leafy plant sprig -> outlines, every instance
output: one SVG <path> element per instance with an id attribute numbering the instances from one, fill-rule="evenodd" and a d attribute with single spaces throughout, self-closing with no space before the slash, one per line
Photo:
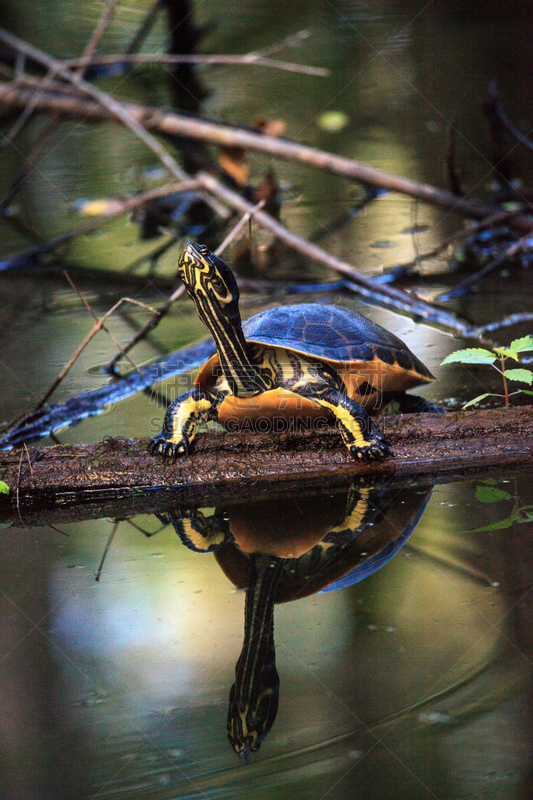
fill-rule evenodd
<path id="1" fill-rule="evenodd" d="M 481 484 L 476 486 L 476 500 L 483 503 L 499 503 L 503 501 L 513 500 L 513 508 L 508 516 L 484 526 L 473 530 L 476 531 L 490 531 L 508 528 L 514 524 L 529 523 L 533 522 L 533 505 L 524 505 L 518 495 L 516 487 L 514 493 L 510 493 L 497 487 L 499 481 L 495 480 L 484 480 Z"/>
<path id="2" fill-rule="evenodd" d="M 463 408 L 473 405 L 490 396 L 503 398 L 505 408 L 509 409 L 509 398 L 521 392 L 526 394 L 533 395 L 532 391 L 520 389 L 509 393 L 508 381 L 515 381 L 525 383 L 529 385 L 533 384 L 533 374 L 531 370 L 522 368 L 506 369 L 506 361 L 510 359 L 519 362 L 519 353 L 533 350 L 533 336 L 528 335 L 512 342 L 508 348 L 502 347 L 496 347 L 492 351 L 482 348 L 470 348 L 458 350 L 450 354 L 442 361 L 441 365 L 456 362 L 467 364 L 489 364 L 502 376 L 503 388 L 503 394 L 499 394 L 487 392 L 478 396 L 464 404 Z"/>

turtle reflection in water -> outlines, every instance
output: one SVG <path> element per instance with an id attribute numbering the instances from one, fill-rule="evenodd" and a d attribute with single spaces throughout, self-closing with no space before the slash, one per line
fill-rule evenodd
<path id="1" fill-rule="evenodd" d="M 362 461 L 381 460 L 391 454 L 387 440 L 372 423 L 369 415 L 393 398 L 402 412 L 443 411 L 422 398 L 407 395 L 405 390 L 436 380 L 423 363 L 393 334 L 350 309 L 333 305 L 306 304 L 277 307 L 253 316 L 242 325 L 238 304 L 239 292 L 234 275 L 224 262 L 203 245 L 190 242 L 179 258 L 179 273 L 202 321 L 211 332 L 217 351 L 202 367 L 191 390 L 184 393 L 169 405 L 161 433 L 152 438 L 151 452 L 176 456 L 187 453 L 195 437 L 198 423 L 216 420 L 235 429 L 244 420 L 259 424 L 289 419 L 313 425 L 331 422 L 336 424 L 351 455 Z"/>
<path id="2" fill-rule="evenodd" d="M 363 579 L 384 565 L 402 546 L 414 530 L 425 510 L 431 490 L 423 488 L 388 491 L 384 482 L 372 485 L 367 478 L 353 484 L 348 492 L 327 495 L 252 502 L 206 516 L 199 510 L 182 510 L 158 516 L 164 522 L 171 523 L 186 546 L 198 552 L 212 552 L 223 571 L 236 587 L 246 589 L 244 637 L 242 650 L 236 666 L 235 682 L 231 690 L 228 717 L 228 736 L 231 744 L 243 764 L 247 763 L 252 752 L 258 750 L 276 718 L 279 692 L 279 680 L 275 665 L 273 613 L 274 604 L 302 598 L 317 592 L 343 588 Z"/>

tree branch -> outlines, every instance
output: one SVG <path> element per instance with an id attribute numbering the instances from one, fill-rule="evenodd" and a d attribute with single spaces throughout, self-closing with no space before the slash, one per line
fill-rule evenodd
<path id="1" fill-rule="evenodd" d="M 131 103 L 113 101 L 126 111 L 129 117 L 144 128 L 168 134 L 203 140 L 230 147 L 236 146 L 300 163 L 389 191 L 399 192 L 441 208 L 477 219 L 483 219 L 495 209 L 480 201 L 460 198 L 450 192 L 384 171 L 361 162 L 287 140 L 212 122 L 207 122 L 157 108 Z M 35 110 L 51 112 L 87 119 L 112 119 L 115 114 L 106 106 L 69 95 L 46 93 L 35 101 Z M 0 103 L 7 105 L 25 106 L 33 98 L 33 93 L 11 83 L 0 85 Z M 530 218 L 517 217 L 513 223 L 523 225 L 525 230 L 531 230 L 533 224 Z"/>

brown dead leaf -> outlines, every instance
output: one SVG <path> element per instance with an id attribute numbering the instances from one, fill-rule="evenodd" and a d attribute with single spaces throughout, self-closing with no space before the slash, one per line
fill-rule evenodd
<path id="1" fill-rule="evenodd" d="M 282 119 L 269 119 L 259 116 L 254 119 L 253 124 L 258 130 L 265 135 L 276 137 L 282 136 L 285 132 L 288 124 Z"/>

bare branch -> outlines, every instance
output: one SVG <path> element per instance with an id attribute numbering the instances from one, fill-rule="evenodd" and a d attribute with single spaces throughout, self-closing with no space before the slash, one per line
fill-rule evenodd
<path id="1" fill-rule="evenodd" d="M 92 66 L 120 64 L 137 64 L 148 63 L 179 64 L 184 63 L 214 65 L 254 65 L 278 69 L 291 72 L 323 77 L 329 77 L 331 72 L 327 69 L 262 57 L 254 53 L 239 55 L 175 55 L 157 54 L 123 55 L 98 55 L 89 62 Z M 70 68 L 76 68 L 85 62 L 81 59 L 68 59 L 61 63 Z"/>
<path id="2" fill-rule="evenodd" d="M 131 103 L 118 103 L 107 96 L 106 108 L 102 108 L 96 103 L 55 93 L 40 99 L 37 105 L 38 109 L 88 119 L 109 119 L 120 114 L 109 111 L 108 106 L 116 104 L 128 119 L 134 121 L 136 130 L 143 127 L 168 134 L 209 141 L 226 146 L 237 146 L 249 150 L 266 153 L 271 156 L 300 163 L 389 191 L 399 192 L 439 207 L 476 219 L 482 219 L 492 213 L 493 208 L 482 201 L 459 198 L 450 192 L 384 171 L 361 162 L 287 140 L 212 122 L 208 122 L 160 109 Z M 0 88 L 0 103 L 7 105 L 25 105 L 31 95 L 13 84 L 2 84 Z M 531 218 L 525 217 L 523 223 L 524 230 L 532 230 Z M 516 218 L 513 224 L 518 225 L 521 218 Z"/>
<path id="3" fill-rule="evenodd" d="M 32 413 L 41 409 L 62 381 L 86 347 L 94 337 L 104 326 L 105 321 L 123 304 L 127 302 L 149 310 L 153 313 L 156 313 L 154 308 L 135 299 L 124 297 L 116 303 L 98 320 L 60 372 L 50 387 L 35 405 Z"/>
<path id="4" fill-rule="evenodd" d="M 81 78 L 83 76 L 87 67 L 90 63 L 93 55 L 106 29 L 112 20 L 120 0 L 107 0 L 106 5 L 96 25 L 92 35 L 83 52 L 82 56 L 76 65 L 80 69 L 76 70 Z"/>
<path id="5" fill-rule="evenodd" d="M 265 211 L 259 210 L 254 213 L 256 221 L 290 246 L 312 259 L 348 277 L 354 284 L 354 290 L 364 297 L 390 308 L 448 327 L 464 336 L 471 336 L 473 328 L 471 324 L 459 318 L 451 312 L 428 303 L 414 295 L 398 289 L 377 283 L 371 278 L 357 270 L 351 265 L 331 255 L 315 244 L 291 232 Z M 243 213 L 254 211 L 254 207 L 240 195 L 224 186 L 214 177 L 205 173 L 199 173 L 198 178 L 206 188 L 229 205 Z"/>

